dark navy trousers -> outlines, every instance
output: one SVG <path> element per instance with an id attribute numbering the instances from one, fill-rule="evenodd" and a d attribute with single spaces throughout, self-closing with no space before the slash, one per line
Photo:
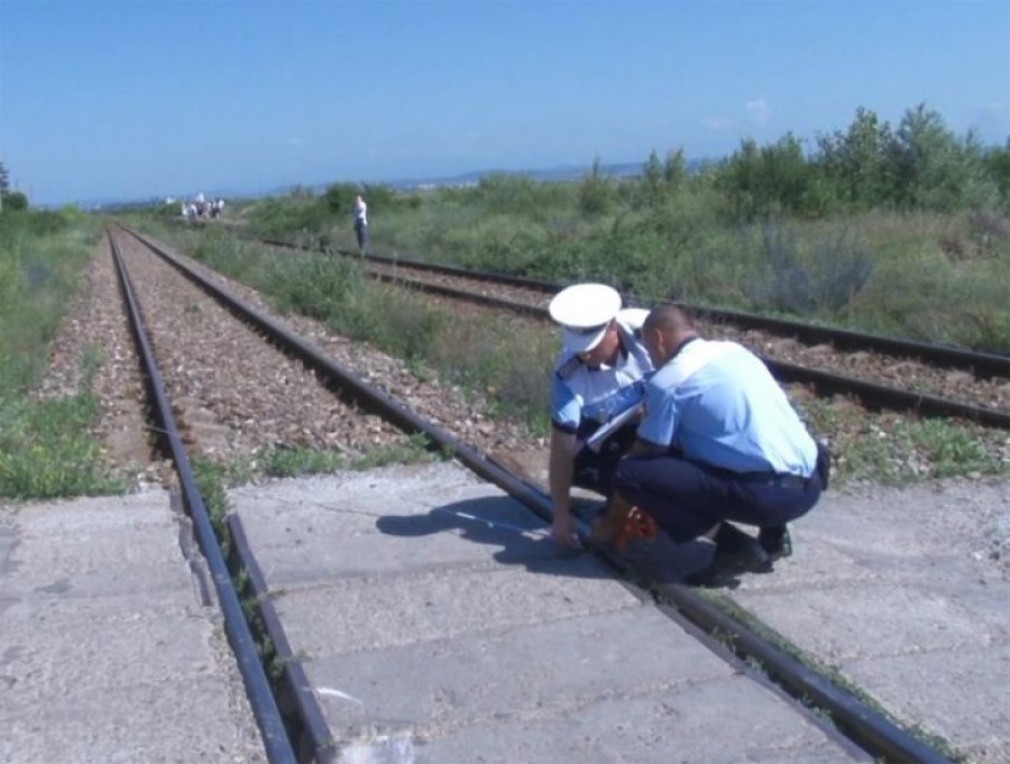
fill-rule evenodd
<path id="1" fill-rule="evenodd" d="M 637 424 L 632 423 L 620 428 L 604 441 L 599 452 L 595 452 L 584 446 L 575 457 L 574 464 L 573 485 L 596 491 L 609 498 L 612 492 L 613 474 L 621 458 L 628 453 L 636 438 Z M 588 436 L 580 433 L 580 437 Z"/>
<path id="2" fill-rule="evenodd" d="M 613 479 L 613 490 L 632 504 L 646 510 L 675 542 L 682 543 L 701 536 L 723 519 L 759 527 L 781 526 L 807 513 L 820 498 L 823 484 L 818 471 L 809 479 L 775 473 L 742 475 L 668 454 L 626 457 L 616 467 Z"/>

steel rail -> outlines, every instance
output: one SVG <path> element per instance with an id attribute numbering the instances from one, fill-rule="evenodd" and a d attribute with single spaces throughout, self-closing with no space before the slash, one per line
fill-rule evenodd
<path id="1" fill-rule="evenodd" d="M 179 476 L 184 504 L 188 510 L 201 551 L 207 561 L 224 617 L 224 626 L 242 676 L 249 701 L 260 730 L 269 761 L 273 764 L 296 764 L 296 759 L 254 640 L 232 581 L 208 512 L 201 495 L 172 410 L 160 369 L 157 364 L 134 288 L 118 247 L 111 233 L 107 232 L 116 266 L 119 283 L 127 309 L 131 332 L 137 345 L 161 437 L 167 442 L 168 450 Z"/>
<path id="2" fill-rule="evenodd" d="M 846 376 L 779 361 L 762 354 L 757 354 L 780 381 L 810 385 L 827 394 L 853 395 L 869 407 L 910 412 L 923 417 L 959 417 L 990 427 L 1010 429 L 1010 413 L 951 400 L 930 394 L 910 392 Z M 491 296 L 462 291 L 452 287 L 420 281 L 414 281 L 388 274 L 373 274 L 380 281 L 418 289 L 425 292 L 530 316 L 543 321 L 551 320 L 547 309 Z"/>
<path id="3" fill-rule="evenodd" d="M 764 330 L 780 336 L 793 336 L 808 344 L 831 344 L 843 350 L 870 350 L 918 360 L 950 368 L 968 369 L 981 378 L 1010 376 L 1010 356 L 924 342 L 877 334 L 805 323 L 744 312 L 698 305 L 686 305 L 700 318 L 719 323 L 726 323 L 745 328 Z M 553 295 L 568 285 L 512 275 L 479 271 L 409 258 L 370 254 L 365 258 L 378 263 L 523 288 Z M 259 239 L 264 244 L 308 251 L 321 251 L 275 239 Z M 642 304 L 642 299 L 625 291 L 622 295 L 627 304 Z M 336 253 L 346 257 L 361 258 L 358 252 L 336 248 Z"/>
<path id="4" fill-rule="evenodd" d="M 282 690 L 278 699 L 279 707 L 292 710 L 297 720 L 297 726 L 292 732 L 299 759 L 317 764 L 337 764 L 339 754 L 323 712 L 314 694 L 300 658 L 292 648 L 271 597 L 271 593 L 250 545 L 241 519 L 237 513 L 231 513 L 227 520 L 232 542 L 232 551 L 237 561 L 247 573 L 255 598 L 254 606 L 263 621 L 263 625 L 272 642 L 276 656 L 282 667 L 281 683 Z"/>
<path id="5" fill-rule="evenodd" d="M 766 640 L 750 628 L 720 610 L 685 585 L 653 583 L 651 589 L 658 600 L 673 608 L 704 632 L 730 644 L 736 654 L 756 658 L 781 687 L 798 699 L 814 699 L 853 740 L 874 756 L 896 761 L 914 761 L 926 764 L 949 763 L 947 758 L 865 703 L 852 693 L 811 669 Z M 247 305 L 225 288 L 207 281 L 180 259 L 131 230 L 135 236 L 221 300 L 232 311 L 244 317 L 300 357 L 307 365 L 337 383 L 346 395 L 385 417 L 409 433 L 422 433 L 442 450 L 449 452 L 476 474 L 497 486 L 549 523 L 553 519 L 549 497 L 437 425 L 428 421 L 391 396 L 369 385 L 325 355 L 317 346 L 295 335 L 256 308 Z M 594 547 L 596 554 L 620 571 L 631 571 L 643 578 L 649 578 L 620 556 Z"/>

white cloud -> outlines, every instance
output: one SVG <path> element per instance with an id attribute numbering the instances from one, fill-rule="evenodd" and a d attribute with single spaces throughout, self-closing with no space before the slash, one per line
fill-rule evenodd
<path id="1" fill-rule="evenodd" d="M 703 119 L 702 124 L 709 130 L 715 132 L 727 132 L 733 129 L 736 125 L 735 120 L 724 116 L 715 116 Z"/>
<path id="2" fill-rule="evenodd" d="M 746 110 L 751 121 L 759 126 L 763 126 L 767 124 L 771 116 L 771 112 L 770 108 L 763 98 L 758 98 L 747 102 L 746 106 Z"/>
<path id="3" fill-rule="evenodd" d="M 721 115 L 711 116 L 702 120 L 703 126 L 711 132 L 724 133 L 742 129 L 748 124 L 762 127 L 768 124 L 771 118 L 771 108 L 763 98 L 756 98 L 745 103 L 745 116 L 737 118 Z"/>

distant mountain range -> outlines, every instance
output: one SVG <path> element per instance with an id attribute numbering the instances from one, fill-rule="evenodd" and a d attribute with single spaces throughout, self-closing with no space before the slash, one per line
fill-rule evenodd
<path id="1" fill-rule="evenodd" d="M 591 167 L 580 165 L 564 165 L 551 168 L 523 170 L 486 170 L 470 172 L 454 176 L 390 181 L 390 185 L 400 188 L 416 188 L 432 186 L 452 186 L 475 185 L 483 178 L 492 175 L 501 174 L 523 176 L 540 182 L 574 182 L 582 179 L 591 171 Z M 617 163 L 599 166 L 601 173 L 608 177 L 635 177 L 641 175 L 643 170 L 643 163 Z"/>
<path id="2" fill-rule="evenodd" d="M 438 176 L 367 182 L 376 185 L 388 185 L 398 189 L 409 190 L 450 186 L 462 187 L 477 185 L 483 177 L 500 174 L 523 176 L 539 182 L 575 182 L 583 179 L 593 170 L 589 165 L 563 165 L 551 168 L 520 170 L 483 170 L 448 176 Z M 240 191 L 215 191 L 205 194 L 207 198 L 245 199 L 287 195 L 299 188 L 319 194 L 335 183 L 355 181 L 334 180 L 323 184 L 292 184 L 258 192 Z M 600 164 L 601 175 L 614 178 L 627 178 L 640 176 L 643 172 L 644 162 Z M 165 201 L 165 197 L 156 197 L 143 200 L 105 200 L 84 205 L 90 209 L 121 209 L 145 206 Z M 690 160 L 687 164 L 688 173 L 694 173 L 711 164 L 713 160 Z M 169 198 L 178 199 L 189 198 L 193 195 L 177 194 Z"/>

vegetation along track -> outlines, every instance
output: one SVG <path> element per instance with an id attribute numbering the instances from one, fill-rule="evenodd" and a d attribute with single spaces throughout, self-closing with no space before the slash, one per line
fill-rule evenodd
<path id="1" fill-rule="evenodd" d="M 739 341 L 760 355 L 782 381 L 814 385 L 824 394 L 854 395 L 869 406 L 914 411 L 925 416 L 961 417 L 989 426 L 1010 429 L 1010 357 L 825 327 L 743 313 L 696 307 L 705 334 Z M 474 271 L 404 259 L 370 255 L 367 263 L 373 277 L 452 298 L 547 320 L 545 301 L 562 286 L 518 277 Z M 633 296 L 625 295 L 627 305 L 641 304 Z M 272 239 L 266 243 L 278 246 L 294 246 Z M 346 256 L 358 256 L 349 252 L 340 252 Z"/>
<path id="2" fill-rule="evenodd" d="M 139 297 L 165 377 L 165 388 L 178 403 L 173 405 L 194 452 L 212 455 L 224 447 L 265 440 L 259 434 L 281 428 L 303 416 L 328 422 L 317 436 L 350 453 L 372 434 L 371 445 L 421 432 L 442 451 L 449 451 L 481 477 L 497 485 L 546 520 L 549 516 L 549 502 L 544 494 L 497 465 L 482 452 L 333 361 L 318 346 L 298 336 L 254 306 L 243 305 L 219 279 L 203 271 L 212 280 L 204 285 L 226 308 L 205 298 L 189 281 L 198 281 L 203 270 L 157 246 L 154 250 L 186 272 L 186 276 L 156 260 L 137 239 L 120 238 L 123 257 L 135 275 Z M 679 584 L 649 584 L 658 601 L 729 644 L 741 657 L 757 660 L 784 689 L 830 714 L 838 726 L 872 754 L 898 760 L 943 761 L 943 757 L 839 687 L 764 640 L 756 632 L 693 591 Z M 298 673 L 296 655 L 282 654 L 289 691 L 302 715 L 299 735 L 317 736 L 325 734 Z M 600 551 L 605 560 L 627 575 L 641 575 L 623 557 Z M 194 421 L 219 412 L 227 433 L 203 421 L 204 436 Z M 168 422 L 160 421 L 157 429 L 166 431 L 179 448 L 184 440 Z M 267 603 L 260 603 L 266 610 L 265 622 L 276 631 L 282 627 Z M 253 400 L 274 418 L 258 427 Z M 273 632 L 270 639 L 280 651 L 289 650 L 283 632 Z M 187 484 L 185 461 L 174 447 L 172 456 Z M 321 379 L 340 393 L 340 402 L 316 381 Z M 238 313 L 255 328 L 236 322 L 228 313 Z M 298 357 L 296 361 L 278 352 L 276 345 Z M 244 568 L 255 571 L 255 561 L 246 560 Z M 270 404 L 262 402 L 275 395 L 280 399 Z M 318 738 L 308 744 L 319 747 L 324 742 Z M 282 750 L 276 760 L 286 760 Z M 310 430 L 307 421 L 299 429 Z"/>

